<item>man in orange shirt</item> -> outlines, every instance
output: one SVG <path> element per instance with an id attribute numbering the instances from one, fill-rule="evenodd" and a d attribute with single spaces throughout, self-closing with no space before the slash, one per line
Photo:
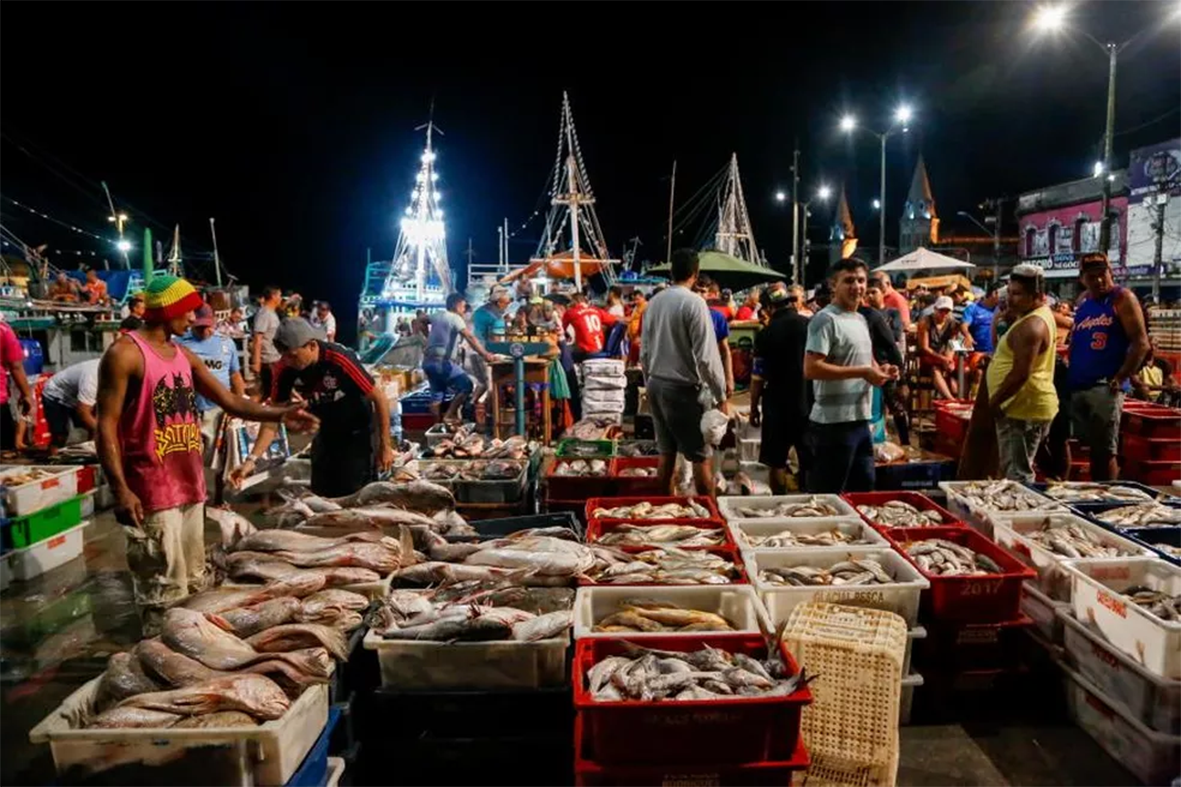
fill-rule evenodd
<path id="1" fill-rule="evenodd" d="M 88 302 L 93 305 L 108 305 L 109 299 L 107 284 L 102 280 L 98 278 L 97 271 L 93 269 L 88 269 L 86 273 L 86 282 L 82 289 L 85 296 Z"/>
<path id="2" fill-rule="evenodd" d="M 901 318 L 904 331 L 909 331 L 912 324 L 909 303 L 906 297 L 894 288 L 888 273 L 882 272 L 877 272 L 873 275 L 882 285 L 885 307 L 897 309 Z"/>

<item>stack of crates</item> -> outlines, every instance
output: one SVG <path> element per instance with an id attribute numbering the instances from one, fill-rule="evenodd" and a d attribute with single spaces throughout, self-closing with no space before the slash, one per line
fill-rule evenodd
<path id="1" fill-rule="evenodd" d="M 1152 486 L 1165 486 L 1181 478 L 1181 410 L 1141 401 L 1127 400 L 1124 406 L 1120 437 L 1121 478 L 1135 481 Z"/>
<path id="2" fill-rule="evenodd" d="M 784 644 L 806 670 L 821 676 L 812 686 L 813 702 L 803 713 L 801 732 L 812 759 L 804 784 L 813 785 L 850 785 L 886 787 L 895 783 L 899 758 L 898 718 L 900 713 L 902 672 L 907 643 L 907 625 L 903 618 L 891 612 L 819 602 L 806 602 L 793 608 L 783 635 Z"/>
<path id="3" fill-rule="evenodd" d="M 4 498 L 4 518 L 0 519 L 0 590 L 14 580 L 26 581 L 80 556 L 83 552 L 85 519 L 93 510 L 93 474 L 88 474 L 90 490 L 79 489 L 80 467 L 62 466 L 33 467 L 31 466 L 0 466 L 0 497 Z M 20 478 L 34 472 L 38 476 L 31 480 Z"/>

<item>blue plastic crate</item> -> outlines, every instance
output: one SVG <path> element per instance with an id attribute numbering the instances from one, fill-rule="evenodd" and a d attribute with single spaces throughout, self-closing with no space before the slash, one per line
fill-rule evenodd
<path id="1" fill-rule="evenodd" d="M 1150 495 L 1154 499 L 1163 502 L 1170 502 L 1168 496 L 1151 487 L 1132 481 L 1119 480 L 1110 482 L 1086 482 L 1114 486 L 1121 486 L 1135 489 Z M 1068 503 L 1063 500 L 1063 505 L 1084 507 L 1095 506 L 1113 506 L 1112 502 L 1098 502 Z M 1029 488 L 1043 495 L 1050 484 L 1039 482 L 1024 484 Z M 1120 503 L 1114 505 L 1129 505 L 1133 503 Z"/>
<path id="2" fill-rule="evenodd" d="M 341 715 L 340 709 L 334 706 L 329 708 L 328 720 L 323 731 L 299 767 L 288 782 L 286 787 L 323 787 L 327 784 L 329 743 L 332 732 L 339 720 Z"/>
<path id="3" fill-rule="evenodd" d="M 876 491 L 915 490 L 923 490 L 936 489 L 941 480 L 954 480 L 956 469 L 956 461 L 949 460 L 927 461 L 880 465 L 875 466 L 875 483 L 874 487 Z"/>
<path id="4" fill-rule="evenodd" d="M 1163 545 L 1181 548 L 1181 527 L 1157 527 L 1155 528 L 1140 528 L 1126 529 L 1122 531 L 1124 535 L 1152 550 L 1163 559 L 1176 565 L 1181 565 L 1181 559 L 1158 548 Z"/>

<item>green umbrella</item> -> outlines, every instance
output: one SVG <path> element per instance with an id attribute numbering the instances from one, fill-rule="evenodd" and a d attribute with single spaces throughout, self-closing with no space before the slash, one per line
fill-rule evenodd
<path id="1" fill-rule="evenodd" d="M 754 264 L 721 252 L 712 250 L 699 253 L 700 272 L 706 274 L 722 287 L 736 291 L 786 278 L 784 274 L 763 266 Z M 648 269 L 647 274 L 669 277 L 670 266 L 667 263 Z"/>

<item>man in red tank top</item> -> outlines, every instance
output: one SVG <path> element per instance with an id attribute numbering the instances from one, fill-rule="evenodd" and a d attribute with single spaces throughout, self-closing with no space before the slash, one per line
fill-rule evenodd
<path id="1" fill-rule="evenodd" d="M 198 392 L 228 413 L 249 420 L 287 423 L 293 430 L 313 426 L 316 420 L 298 407 L 266 407 L 230 393 L 193 354 L 173 341 L 188 330 L 203 300 L 187 280 L 157 274 L 145 289 L 146 310 L 143 325 L 114 341 L 100 363 L 97 408 L 99 457 L 116 501 L 116 517 L 125 527 L 135 597 L 143 618 L 145 637 L 155 632 L 164 608 L 203 588 L 205 574 L 204 515 L 205 490 L 200 429 L 195 399 Z"/>

